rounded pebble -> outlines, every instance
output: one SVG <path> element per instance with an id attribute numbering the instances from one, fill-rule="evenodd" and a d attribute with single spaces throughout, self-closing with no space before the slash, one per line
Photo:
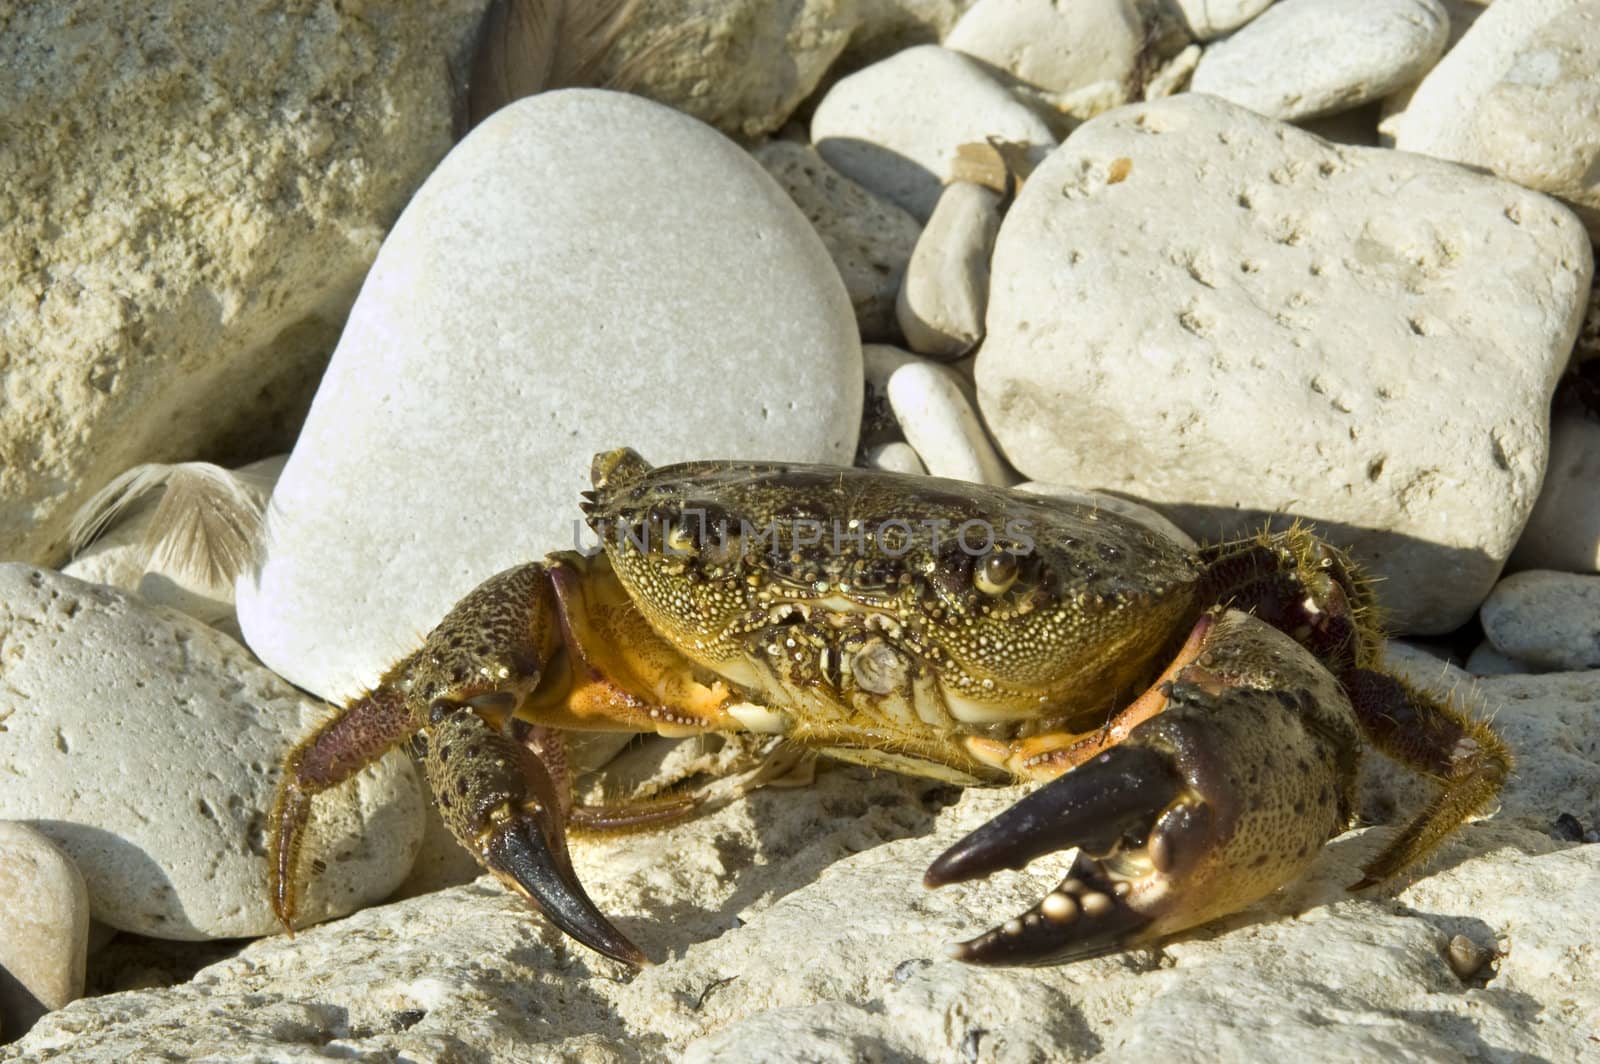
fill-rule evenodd
<path id="1" fill-rule="evenodd" d="M 0 940 L 0 1026 L 12 1036 L 24 1034 L 43 1013 L 64 1007 L 83 995 L 90 920 L 88 895 L 83 878 L 74 864 L 50 839 L 27 824 L 0 820 Z"/>
<path id="2" fill-rule="evenodd" d="M 379 251 L 273 498 L 264 567 L 238 587 L 239 622 L 252 649 L 280 675 L 327 698 L 348 698 L 410 650 L 462 595 L 495 571 L 592 540 L 577 508 L 595 452 L 629 445 L 656 464 L 715 457 L 848 464 L 855 452 L 862 397 L 860 344 L 850 300 L 822 241 L 784 192 L 746 151 L 692 118 L 637 97 L 594 90 L 567 90 L 528 97 L 494 114 L 455 147 L 412 200 Z"/>
<path id="3" fill-rule="evenodd" d="M 897 369 L 889 379 L 888 394 L 893 412 L 908 441 L 931 475 L 991 485 L 1006 486 L 1015 481 L 991 443 L 956 374 L 946 367 L 919 361 Z"/>
<path id="4" fill-rule="evenodd" d="M 957 180 L 946 186 L 911 256 L 896 302 L 896 317 L 910 349 L 920 354 L 945 360 L 956 359 L 970 351 L 982 339 L 989 285 L 990 259 L 1001 218 L 1001 194 L 976 184 Z"/>
<path id="5" fill-rule="evenodd" d="M 31 821 L 72 858 L 85 879 L 94 918 L 117 928 L 159 938 L 198 939 L 265 935 L 281 930 L 268 904 L 265 830 L 282 760 L 294 744 L 330 713 L 263 668 L 235 641 L 175 611 L 152 607 L 121 591 L 20 564 L 0 564 L 0 645 L 5 647 L 3 742 L 0 746 L 0 817 Z M 303 923 L 342 915 L 387 896 L 405 876 L 421 843 L 422 793 L 407 755 L 395 750 L 349 783 L 317 797 L 304 861 L 325 866 L 302 895 Z"/>
<path id="6" fill-rule="evenodd" d="M 1600 668 L 1600 576 L 1529 570 L 1506 577 L 1496 585 L 1479 612 L 1488 642 L 1503 655 L 1543 670 L 1575 670 Z"/>

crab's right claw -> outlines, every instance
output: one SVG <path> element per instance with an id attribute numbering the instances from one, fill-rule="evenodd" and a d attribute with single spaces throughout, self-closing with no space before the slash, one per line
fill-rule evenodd
<path id="1" fill-rule="evenodd" d="M 569 856 L 565 834 L 568 800 L 551 769 L 538 754 L 464 705 L 442 714 L 432 728 L 424 763 L 444 821 L 460 843 L 512 890 L 527 897 L 563 932 L 601 954 L 638 968 L 648 965 L 647 957 L 599 911 L 578 880 Z"/>
<path id="2" fill-rule="evenodd" d="M 953 957 L 979 965 L 1055 964 L 1148 942 L 1240 909 L 1302 873 L 1328 838 L 1346 825 L 1360 740 L 1347 699 L 1331 676 L 1292 640 L 1249 615 L 1230 611 L 1218 620 L 1199 657 L 1162 688 L 1167 702 L 1160 713 L 1134 728 L 1122 744 L 1050 782 L 963 839 L 935 861 L 924 878 L 929 887 L 980 877 L 1001 868 L 1020 868 L 1044 853 L 1078 846 L 1079 854 L 1063 882 L 1029 911 L 953 949 Z"/>

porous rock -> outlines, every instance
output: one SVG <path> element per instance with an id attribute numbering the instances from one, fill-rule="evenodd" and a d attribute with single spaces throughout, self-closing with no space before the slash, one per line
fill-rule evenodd
<path id="1" fill-rule="evenodd" d="M 0 705 L 0 818 L 27 821 L 67 852 L 83 875 L 96 921 L 159 938 L 200 939 L 270 934 L 279 928 L 268 904 L 265 826 L 284 755 L 329 712 L 263 668 L 235 641 L 176 611 L 146 605 L 125 592 L 15 563 L 0 566 L 0 643 L 4 653 Z M 421 836 L 421 795 L 416 775 L 403 753 L 395 752 L 317 801 L 304 854 L 307 866 L 320 859 L 325 870 L 312 878 L 300 907 L 307 922 L 350 912 L 388 895 L 409 870 Z"/>
<path id="2" fill-rule="evenodd" d="M 451 0 L 415 9 L 382 5 L 293 5 L 271 14 L 196 0 L 164 0 L 155 4 L 65 0 L 61 3 L 9 5 L 0 14 L 0 64 L 8 73 L 0 127 L 0 355 L 9 381 L 0 438 L 0 558 L 52 563 L 60 559 L 70 518 L 88 495 L 128 466 L 249 448 L 258 454 L 289 442 L 358 285 L 396 213 L 451 143 L 455 92 L 452 70 L 461 68 L 485 1 Z"/>
<path id="3" fill-rule="evenodd" d="M 1021 790 L 952 790 L 948 787 L 846 767 L 827 767 L 812 788 L 765 792 L 664 832 L 581 842 L 574 857 L 591 894 L 657 962 L 634 975 L 567 941 L 490 880 L 367 911 L 297 936 L 260 942 L 175 989 L 91 998 L 45 1019 L 20 1048 L 38 1056 L 69 1047 L 80 1061 L 124 1060 L 157 1044 L 172 1052 L 312 1060 L 333 1053 L 350 1056 L 630 1059 L 639 1054 L 706 1060 L 966 1059 L 1193 1060 L 1297 1055 L 1320 1059 L 1365 1059 L 1399 1050 L 1435 1060 L 1498 1052 L 1567 1060 L 1583 1057 L 1600 995 L 1588 902 L 1600 888 L 1600 847 L 1556 843 L 1516 797 L 1531 776 L 1546 779 L 1540 802 L 1594 802 L 1600 783 L 1595 751 L 1582 758 L 1531 762 L 1517 777 L 1499 816 L 1464 827 L 1421 874 L 1357 896 L 1345 890 L 1393 829 L 1367 829 L 1335 839 L 1304 880 L 1235 915 L 1178 937 L 1158 951 L 1125 952 L 1055 968 L 985 970 L 944 959 L 944 945 L 1027 907 L 1061 875 L 1061 861 L 928 893 L 917 880 L 944 845 L 1008 805 Z M 1498 949 L 1486 982 L 1468 989 L 1448 965 L 1447 944 L 1458 933 Z M 1517 702 L 1501 716 L 1550 716 L 1551 705 Z"/>
<path id="4" fill-rule="evenodd" d="M 1465 621 L 1490 589 L 1534 503 L 1547 455 L 1548 401 L 1580 322 L 1593 264 L 1586 233 L 1568 211 L 1545 196 L 1441 162 L 1383 150 L 1339 147 L 1210 96 L 1192 94 L 1116 111 L 1084 125 L 1032 175 L 1002 226 L 993 261 L 987 337 L 976 364 L 982 413 L 1007 457 L 1023 475 L 1147 498 L 1198 539 L 1213 541 L 1254 533 L 1271 514 L 1306 517 L 1383 579 L 1377 593 L 1400 631 L 1441 633 Z"/>
<path id="5" fill-rule="evenodd" d="M 1215 95 L 1266 115 L 1290 122 L 1356 108 L 1418 81 L 1444 52 L 1450 19 L 1439 0 L 1382 0 L 1357 4 L 1330 4 L 1322 0 L 1281 0 L 1232 36 L 1207 48 L 1194 72 L 1189 90 Z"/>
<path id="6" fill-rule="evenodd" d="M 1531 570 L 1510 575 L 1498 583 L 1481 607 L 1480 614 L 1487 640 L 1503 654 L 1543 669 L 1575 670 L 1600 668 L 1600 575 Z"/>
<path id="7" fill-rule="evenodd" d="M 838 81 L 818 105 L 809 128 L 815 148 L 834 168 L 909 211 L 919 221 L 927 221 L 938 198 L 942 183 L 953 176 L 957 149 L 963 144 L 984 142 L 989 136 L 1023 145 L 1036 157 L 1055 145 L 1055 138 L 1044 121 L 1012 96 L 976 59 L 932 44 L 903 51 Z"/>
<path id="8" fill-rule="evenodd" d="M 1564 198 L 1585 221 L 1593 235 L 1600 239 L 1600 48 L 1600 5 L 1587 0 L 1498 0 L 1479 16 L 1462 38 L 1417 87 L 1402 112 L 1387 119 L 1382 129 L 1393 136 L 1395 147 L 1486 169 L 1527 187 Z"/>
<path id="9" fill-rule="evenodd" d="M 6 914 L 0 922 L 0 1035 L 13 1038 L 22 1035 L 43 1013 L 61 1008 L 83 994 L 86 954 L 90 922 L 88 897 L 83 878 L 70 859 L 43 834 L 26 824 L 0 820 L 0 911 Z"/>
<path id="10" fill-rule="evenodd" d="M 879 340 L 896 337 L 895 300 L 923 227 L 905 211 L 873 194 L 833 169 L 806 145 L 780 140 L 761 146 L 752 153 L 787 192 L 814 227 L 829 252 L 849 294 L 863 340 Z"/>
<path id="11" fill-rule="evenodd" d="M 578 504 L 594 453 L 627 445 L 654 462 L 743 457 L 847 464 L 854 454 L 862 401 L 861 355 L 851 304 L 827 251 L 799 209 L 745 151 L 695 120 L 639 98 L 594 90 L 567 90 L 526 98 L 494 114 L 456 148 L 407 207 L 370 274 L 273 499 L 263 568 L 238 587 L 239 620 L 252 649 L 282 676 L 325 697 L 344 697 L 371 683 L 476 584 L 494 572 L 587 539 Z"/>

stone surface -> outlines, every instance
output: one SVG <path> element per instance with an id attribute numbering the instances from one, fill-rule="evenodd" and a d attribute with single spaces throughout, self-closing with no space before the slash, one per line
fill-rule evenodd
<path id="1" fill-rule="evenodd" d="M 1298 120 L 1351 109 L 1417 82 L 1445 50 L 1450 19 L 1439 0 L 1376 0 L 1355 4 L 1331 4 L 1323 0 L 1281 0 L 1235 34 L 1207 48 L 1192 76 L 1190 91 L 1213 94 L 1274 118 Z"/>
<path id="2" fill-rule="evenodd" d="M 798 105 L 812 93 L 832 63 L 842 53 L 860 23 L 859 0 L 801 0 L 776 6 L 768 0 L 652 0 L 637 6 L 612 53 L 600 67 L 601 78 L 621 77 L 626 88 L 707 122 L 732 136 L 751 138 L 779 129 Z"/>
<path id="3" fill-rule="evenodd" d="M 901 366 L 919 361 L 918 357 L 898 347 L 884 344 L 863 344 L 862 352 L 865 381 L 863 415 L 859 458 L 863 458 L 872 449 L 891 442 L 903 442 L 903 433 L 894 415 L 888 396 L 888 382 L 894 371 Z"/>
<path id="4" fill-rule="evenodd" d="M 77 554 L 61 571 L 66 575 L 91 583 L 103 583 L 135 594 L 151 605 L 171 607 L 237 638 L 239 634 L 234 605 L 234 581 L 213 581 L 209 576 L 162 556 L 152 557 L 146 534 L 164 492 L 152 492 L 119 516 L 103 535 Z M 288 456 L 276 456 L 237 469 L 236 482 L 263 511 Z"/>
<path id="5" fill-rule="evenodd" d="M 1269 6 L 1273 0 L 1174 0 L 1189 33 L 1199 40 L 1210 40 L 1227 34 L 1248 22 Z"/>
<path id="6" fill-rule="evenodd" d="M 0 565 L 0 779 L 0 818 L 28 821 L 63 849 L 84 875 L 94 918 L 117 928 L 165 938 L 190 939 L 270 934 L 277 929 L 266 891 L 265 824 L 282 760 L 294 743 L 329 713 L 257 664 L 236 642 L 178 612 L 146 605 L 124 592 L 18 564 Z M 420 784 L 404 754 L 393 753 L 350 784 L 318 797 L 306 862 L 321 858 L 327 870 L 312 881 L 301 905 L 307 921 L 337 916 L 386 896 L 406 876 L 421 836 Z"/>
<path id="7" fill-rule="evenodd" d="M 531 96 L 493 115 L 457 147 L 408 206 L 371 272 L 273 499 L 265 566 L 238 588 L 239 619 L 252 649 L 282 676 L 325 697 L 344 697 L 374 681 L 473 586 L 496 571 L 575 543 L 592 454 L 628 444 L 656 463 L 717 457 L 848 463 L 854 454 L 863 394 L 859 342 L 848 296 L 821 241 L 797 208 L 749 155 L 699 122 L 639 98 L 589 89 Z"/>
<path id="8" fill-rule="evenodd" d="M 865 456 L 865 466 L 883 471 L 916 475 L 927 475 L 927 469 L 917 452 L 905 441 L 892 441 L 870 448 Z"/>
<path id="9" fill-rule="evenodd" d="M 943 40 L 946 47 L 974 57 L 1033 86 L 1055 93 L 1076 93 L 1099 85 L 1106 88 L 1095 94 L 1113 105 L 1126 102 L 1131 91 L 1142 85 L 1142 67 L 1155 65 L 1161 15 L 1160 6 L 1138 0 L 1078 0 L 1069 4 L 1048 0 L 978 0 Z"/>
<path id="10" fill-rule="evenodd" d="M 895 306 L 897 320 L 908 345 L 914 352 L 941 359 L 956 359 L 969 352 L 982 338 L 990 275 L 989 261 L 1001 219 L 1001 193 L 966 181 L 954 181 L 946 185 L 911 256 Z"/>
<path id="11" fill-rule="evenodd" d="M 0 120 L 0 354 L 9 381 L 0 442 L 0 558 L 53 563 L 61 558 L 71 515 L 96 488 L 131 465 L 242 451 L 260 454 L 288 444 L 359 282 L 397 212 L 452 142 L 452 75 L 469 47 L 485 0 L 450 0 L 420 8 L 295 5 L 272 14 L 192 0 L 152 4 L 65 0 L 60 3 L 9 5 L 0 16 L 0 66 L 9 72 Z"/>
<path id="12" fill-rule="evenodd" d="M 0 1036 L 17 1038 L 45 1013 L 63 1007 L 83 994 L 89 924 L 89 902 L 83 878 L 70 859 L 46 837 L 25 823 L 0 820 L 0 911 L 6 914 L 0 922 Z"/>
<path id="13" fill-rule="evenodd" d="M 1463 666 L 1464 670 L 1474 676 L 1496 676 L 1531 673 L 1545 671 L 1507 656 L 1496 649 L 1492 644 L 1486 640 L 1473 649 Z"/>
<path id="14" fill-rule="evenodd" d="M 1600 238 L 1600 5 L 1588 0 L 1497 0 L 1478 18 L 1461 40 L 1419 85 L 1402 113 L 1392 116 L 1383 127 L 1399 149 L 1449 159 L 1491 171 L 1523 185 L 1562 197 L 1584 218 L 1592 234 Z"/>
<path id="15" fill-rule="evenodd" d="M 982 412 L 1006 456 L 1023 475 L 1146 498 L 1196 537 L 1209 542 L 1255 532 L 1274 513 L 1308 518 L 1381 577 L 1378 593 L 1400 631 L 1442 633 L 1464 622 L 1488 592 L 1533 505 L 1546 461 L 1547 402 L 1578 328 L 1593 265 L 1588 239 L 1569 211 L 1541 195 L 1452 165 L 1378 149 L 1340 148 L 1209 96 L 1191 94 L 1115 112 L 1086 124 L 1031 177 L 1002 226 L 994 254 L 987 336 L 976 367 Z"/>
<path id="16" fill-rule="evenodd" d="M 1487 640 L 1502 654 L 1543 669 L 1579 670 L 1600 667 L 1600 575 L 1583 575 L 1537 570 L 1514 573 L 1498 583 L 1481 607 L 1480 615 Z"/>
<path id="17" fill-rule="evenodd" d="M 179 987 L 85 1000 L 47 1018 L 17 1048 L 26 1055 L 68 1052 L 82 1062 L 119 1062 L 150 1051 L 288 1061 L 347 1058 L 798 1060 L 1153 1060 L 1533 1057 L 1575 1061 L 1590 1053 L 1600 994 L 1591 904 L 1600 891 L 1600 847 L 1556 842 L 1547 831 L 1551 807 L 1591 816 L 1600 790 L 1600 751 L 1580 727 L 1595 713 L 1593 673 L 1586 689 L 1494 680 L 1510 697 L 1499 718 L 1509 736 L 1540 720 L 1587 744 L 1527 758 L 1496 817 L 1465 826 L 1422 873 L 1360 895 L 1345 891 L 1393 829 L 1354 831 L 1332 842 L 1306 879 L 1237 914 L 1147 952 L 1121 953 L 1057 968 L 982 970 L 943 959 L 945 944 L 1026 906 L 1058 877 L 1061 862 L 930 892 L 917 882 L 925 865 L 950 841 L 1007 805 L 1020 791 L 951 788 L 848 767 L 824 766 L 814 787 L 765 792 L 666 831 L 580 843 L 574 858 L 594 898 L 658 963 L 635 976 L 571 943 L 490 880 L 375 909 L 295 937 L 264 940 Z M 1476 982 L 1465 983 L 1449 969 L 1445 945 L 1458 933 L 1503 952 Z"/>
<path id="18" fill-rule="evenodd" d="M 957 374 L 946 367 L 921 361 L 898 368 L 888 382 L 888 396 L 895 418 L 930 475 L 1004 487 L 1015 481 L 1003 459 L 997 454 Z"/>
<path id="19" fill-rule="evenodd" d="M 896 338 L 895 299 L 923 227 L 904 210 L 877 197 L 833 169 L 810 147 L 788 141 L 775 141 L 755 149 L 753 155 L 784 188 L 817 231 L 839 271 L 855 311 L 857 323 L 863 339 L 878 340 Z"/>
<path id="20" fill-rule="evenodd" d="M 859 23 L 841 62 L 853 70 L 915 45 L 938 43 L 976 0 L 859 0 Z"/>
<path id="21" fill-rule="evenodd" d="M 816 150 L 836 169 L 925 222 L 937 201 L 942 183 L 952 176 L 957 147 L 991 137 L 1028 145 L 1036 157 L 1055 145 L 1055 138 L 1043 120 L 1018 101 L 976 61 L 957 52 L 932 45 L 910 48 L 838 81 L 818 105 L 809 127 Z"/>
<path id="22" fill-rule="evenodd" d="M 1600 571 L 1600 423 L 1594 416 L 1560 411 L 1552 420 L 1549 460 L 1543 486 L 1508 564 L 1511 569 L 1546 569 L 1576 572 Z"/>

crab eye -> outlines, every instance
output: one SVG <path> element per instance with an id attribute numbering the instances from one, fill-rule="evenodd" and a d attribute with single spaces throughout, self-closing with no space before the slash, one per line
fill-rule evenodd
<path id="1" fill-rule="evenodd" d="M 1017 557 L 1008 551 L 992 552 L 982 560 L 976 568 L 973 579 L 978 590 L 987 595 L 997 596 L 1008 590 L 1017 580 L 1019 569 Z"/>

